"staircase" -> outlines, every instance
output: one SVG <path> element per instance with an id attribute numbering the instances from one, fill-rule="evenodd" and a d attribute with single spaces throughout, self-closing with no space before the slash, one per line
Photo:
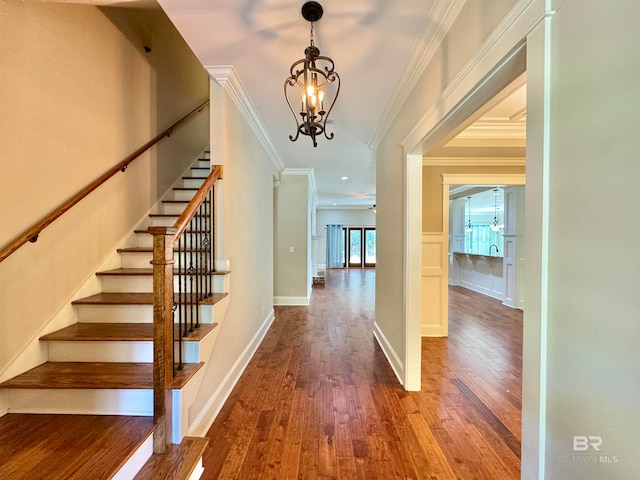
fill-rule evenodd
<path id="1" fill-rule="evenodd" d="M 153 416 L 153 271 L 150 265 L 153 253 L 153 236 L 146 231 L 149 226 L 172 226 L 210 172 L 210 159 L 202 158 L 197 161 L 158 205 L 143 224 L 136 228 L 126 246 L 119 248 L 120 266 L 97 272 L 102 284 L 102 292 L 72 301 L 77 317 L 77 323 L 40 337 L 48 345 L 48 361 L 1 384 L 0 388 L 7 389 L 11 412 L 0 419 L 0 440 L 6 445 L 13 441 L 3 429 L 3 422 L 16 422 L 21 414 L 41 414 L 24 416 L 24 420 L 46 425 L 47 421 L 63 425 L 65 416 L 76 422 L 81 418 L 109 415 L 119 419 Z M 113 468 L 101 468 L 102 455 L 89 455 L 84 462 L 94 465 L 92 478 L 160 478 L 198 478 L 202 472 L 201 457 L 207 440 L 187 436 L 189 428 L 188 410 L 202 381 L 204 361 L 210 357 L 228 301 L 229 271 L 218 271 L 213 274 L 213 295 L 203 301 L 198 308 L 200 326 L 187 333 L 182 352 L 182 365 L 176 369 L 171 385 L 173 409 L 173 446 L 163 455 L 152 455 L 153 418 L 137 426 L 138 442 L 122 442 L 128 446 L 117 453 L 125 460 L 111 461 Z M 0 478 L 38 478 L 38 469 L 19 473 L 19 465 L 11 465 L 12 459 L 27 464 L 18 453 L 5 460 L 0 453 Z M 86 469 L 59 478 L 86 478 Z M 57 436 L 50 433 L 46 449 L 50 451 Z M 88 428 L 94 431 L 101 428 L 102 422 L 93 421 Z M 201 232 L 190 232 L 191 242 L 195 242 Z M 77 442 L 75 456 L 87 445 Z M 180 276 L 176 271 L 174 282 L 176 292 Z M 48 473 L 45 478 L 56 478 L 55 473 Z M 185 471 L 178 474 L 176 465 Z M 122 428 L 109 426 L 115 432 Z M 15 434 L 23 435 L 19 428 Z"/>

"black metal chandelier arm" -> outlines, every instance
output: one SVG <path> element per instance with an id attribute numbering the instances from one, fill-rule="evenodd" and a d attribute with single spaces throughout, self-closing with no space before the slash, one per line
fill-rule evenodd
<path id="1" fill-rule="evenodd" d="M 284 85 L 284 92 L 287 103 L 296 123 L 296 133 L 295 137 L 289 134 L 290 141 L 296 141 L 300 134 L 300 125 L 297 118 L 296 114 L 289 100 L 287 93 L 287 86 L 296 86 L 296 80 L 293 76 L 286 79 Z"/>
<path id="2" fill-rule="evenodd" d="M 330 116 L 332 110 L 334 106 L 339 95 L 340 91 L 341 82 L 340 77 L 337 72 L 332 71 L 330 75 L 326 77 L 329 82 L 337 82 L 337 90 L 335 95 L 329 108 L 324 116 L 324 120 L 323 125 L 325 125 L 324 132 L 325 137 L 329 140 L 334 139 L 334 133 L 332 132 L 330 136 L 327 134 L 326 127 L 326 122 Z"/>

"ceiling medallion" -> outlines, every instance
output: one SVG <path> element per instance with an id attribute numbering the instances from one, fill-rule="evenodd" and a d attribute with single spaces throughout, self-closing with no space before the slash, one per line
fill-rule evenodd
<path id="1" fill-rule="evenodd" d="M 295 62 L 290 68 L 290 76 L 285 80 L 284 89 L 285 97 L 296 122 L 297 134 L 288 136 L 291 141 L 296 141 L 301 134 L 311 137 L 314 147 L 318 147 L 316 137 L 323 134 L 329 140 L 334 139 L 334 133 L 328 134 L 326 128 L 330 114 L 340 91 L 340 77 L 334 70 L 334 63 L 331 58 L 320 55 L 320 51 L 314 44 L 314 22 L 318 21 L 323 15 L 323 7 L 317 2 L 311 1 L 304 4 L 301 11 L 304 19 L 310 22 L 310 44 L 305 50 L 305 57 Z M 290 95 L 301 96 L 300 110 L 297 115 L 290 100 Z M 335 94 L 331 100 L 326 97 L 332 93 L 327 91 L 326 87 L 335 82 L 336 87 Z M 328 111 L 324 106 L 329 105 Z"/>

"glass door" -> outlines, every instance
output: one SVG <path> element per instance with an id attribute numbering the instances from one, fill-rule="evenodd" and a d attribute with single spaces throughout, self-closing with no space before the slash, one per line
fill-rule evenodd
<path id="1" fill-rule="evenodd" d="M 376 230 L 372 227 L 345 227 L 344 229 L 346 252 L 346 256 L 344 266 L 354 268 L 375 267 L 376 261 Z"/>
<path id="2" fill-rule="evenodd" d="M 364 267 L 375 267 L 376 263 L 376 232 L 375 228 L 364 228 L 364 248 L 365 252 L 364 261 Z"/>
<path id="3" fill-rule="evenodd" d="M 362 267 L 363 256 L 362 255 L 362 228 L 348 228 L 348 242 L 347 242 L 349 250 L 348 261 L 348 267 Z"/>

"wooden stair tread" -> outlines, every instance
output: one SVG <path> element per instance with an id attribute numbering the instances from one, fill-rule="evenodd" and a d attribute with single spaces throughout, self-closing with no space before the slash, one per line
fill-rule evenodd
<path id="1" fill-rule="evenodd" d="M 140 253 L 153 253 L 153 247 L 127 247 L 125 248 L 118 248 L 117 251 L 119 253 L 127 252 Z M 192 248 L 188 248 L 181 251 L 192 252 L 201 252 L 206 250 L 199 248 L 194 249 Z"/>
<path id="2" fill-rule="evenodd" d="M 47 362 L 0 384 L 0 388 L 43 389 L 153 389 L 153 363 L 147 363 L 92 362 Z M 195 363 L 193 364 L 183 364 L 183 369 L 177 371 L 170 388 L 181 389 L 195 373 L 202 367 L 205 363 Z"/>
<path id="3" fill-rule="evenodd" d="M 167 451 L 163 454 L 153 454 L 147 462 L 134 478 L 134 480 L 187 480 L 191 475 L 195 467 L 202 456 L 208 444 L 208 439 L 199 437 L 184 437 L 182 441 L 179 445 L 172 444 L 167 446 Z"/>
<path id="4" fill-rule="evenodd" d="M 153 305 L 153 293 L 149 292 L 147 293 L 100 293 L 87 297 L 73 301 L 73 305 Z M 228 295 L 228 293 L 213 293 L 212 296 L 204 300 L 200 301 L 200 305 L 209 305 L 216 304 Z"/>
<path id="5" fill-rule="evenodd" d="M 182 214 L 178 213 L 174 213 L 176 214 L 170 213 L 151 213 L 147 216 L 154 218 L 167 218 L 174 217 L 178 218 Z M 199 214 L 201 215 L 194 215 L 194 217 L 200 216 L 201 217 L 206 217 L 206 215 L 205 215 Z"/>
<path id="6" fill-rule="evenodd" d="M 198 230 L 186 229 L 184 233 L 186 234 L 189 233 L 194 233 L 198 234 L 205 233 L 209 233 L 208 231 L 204 230 Z M 139 234 L 147 234 L 151 235 L 151 233 L 147 230 L 134 230 L 134 233 Z"/>
<path id="7" fill-rule="evenodd" d="M 153 341 L 153 323 L 77 323 L 62 329 L 40 337 L 41 341 Z M 201 323 L 200 326 L 187 336 L 182 338 L 185 341 L 200 341 L 217 327 L 217 323 L 209 324 Z M 174 328 L 176 334 L 178 333 L 179 325 L 176 324 Z"/>
<path id="8" fill-rule="evenodd" d="M 197 191 L 200 189 L 193 187 L 174 187 L 173 190 L 178 191 Z"/>
<path id="9" fill-rule="evenodd" d="M 72 415 L 26 414 L 9 413 L 0 418 L 0 479 L 24 479 L 35 480 L 56 479 L 79 480 L 110 480 L 154 430 L 153 417 L 136 416 Z"/>
<path id="10" fill-rule="evenodd" d="M 153 268 L 119 268 L 117 269 L 109 270 L 107 271 L 97 272 L 96 275 L 101 276 L 117 276 L 121 275 L 144 276 L 153 276 Z M 219 270 L 210 272 L 208 274 L 220 276 L 230 274 L 230 271 L 224 270 Z"/>

